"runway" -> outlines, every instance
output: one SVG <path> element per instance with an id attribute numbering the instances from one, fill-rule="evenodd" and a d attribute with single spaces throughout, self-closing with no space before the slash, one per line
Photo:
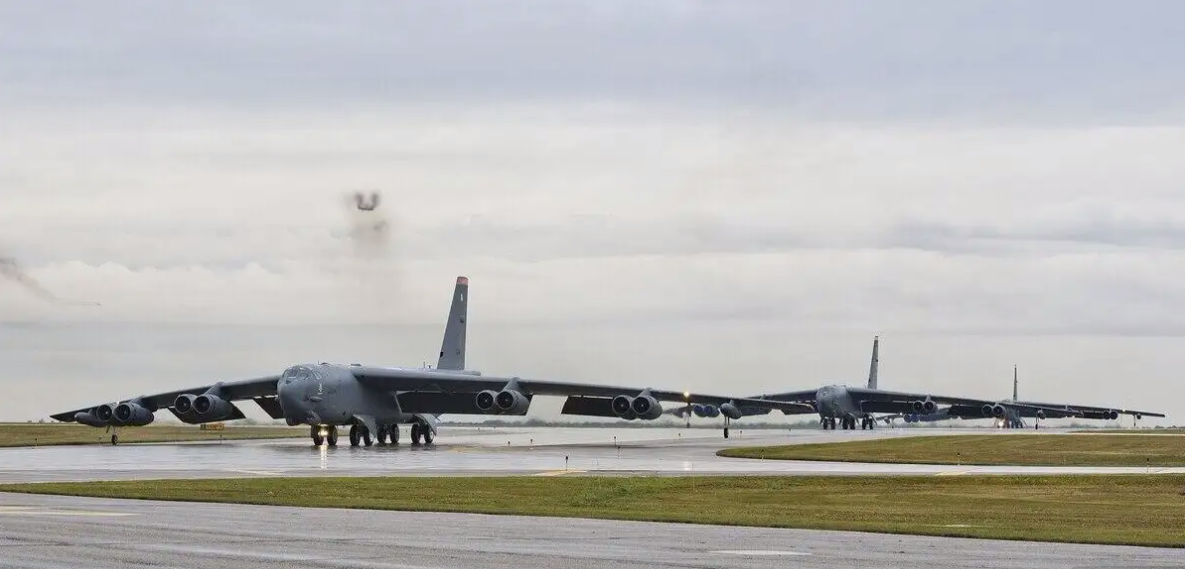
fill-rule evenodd
<path id="1" fill-rule="evenodd" d="M 134 501 L 0 494 L 0 567 L 49 569 L 151 567 L 233 568 L 316 567 L 381 569 L 484 568 L 581 568 L 726 567 L 739 569 L 764 567 L 918 569 L 937 568 L 1180 568 L 1181 550 L 923 537 L 806 530 L 791 530 L 612 521 L 453 514 L 391 512 Z"/>
<path id="2" fill-rule="evenodd" d="M 683 475 L 757 474 L 766 475 L 867 475 L 1064 474 L 1117 473 L 1185 473 L 1185 467 L 1171 468 L 969 466 L 762 460 L 717 457 L 714 452 L 725 447 L 838 441 L 883 437 L 967 434 L 967 429 L 883 429 L 876 431 L 802 431 L 738 430 L 726 441 L 716 429 L 637 429 L 540 428 L 444 429 L 433 446 L 415 447 L 405 443 L 395 446 L 316 448 L 306 439 L 129 445 L 98 445 L 0 449 L 0 482 L 80 481 L 91 480 L 273 476 L 567 475 L 611 475 L 616 474 Z M 974 430 L 974 434 L 997 432 Z"/>

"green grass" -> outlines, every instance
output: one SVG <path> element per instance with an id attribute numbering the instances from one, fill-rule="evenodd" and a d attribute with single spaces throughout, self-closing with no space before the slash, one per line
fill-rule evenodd
<path id="1" fill-rule="evenodd" d="M 1185 437 L 1136 435 L 961 435 L 957 436 L 923 436 L 830 443 L 762 447 L 747 447 L 727 449 L 716 452 L 719 456 L 743 458 L 856 462 L 985 465 L 1086 466 L 1127 466 L 1176 467 L 1185 466 Z"/>
<path id="2" fill-rule="evenodd" d="M 1177 428 L 1148 429 L 1096 429 L 1094 430 L 1088 429 L 1072 431 L 1070 432 L 1081 434 L 1117 434 L 1140 435 L 1138 434 L 1148 435 L 1169 434 L 1180 435 L 1185 434 L 1185 428 Z"/>
<path id="3" fill-rule="evenodd" d="M 201 431 L 198 426 L 151 425 L 144 427 L 128 427 L 118 429 L 119 443 L 177 442 L 190 441 L 308 437 L 308 428 L 228 426 L 223 430 Z M 0 425 L 0 447 L 94 444 L 110 444 L 110 434 L 105 429 L 73 424 L 8 423 Z"/>
<path id="4" fill-rule="evenodd" d="M 172 480 L 0 485 L 0 491 L 123 498 L 297 506 L 551 516 L 840 530 L 1006 539 L 1185 547 L 1185 475 L 1112 475 L 1104 476 L 1038 476 L 712 477 L 531 477 L 258 478 L 254 479 Z"/>

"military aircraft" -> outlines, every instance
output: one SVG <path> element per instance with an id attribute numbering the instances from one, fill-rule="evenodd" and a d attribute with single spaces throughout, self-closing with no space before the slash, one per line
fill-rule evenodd
<path id="1" fill-rule="evenodd" d="M 1002 418 L 1008 409 L 998 402 L 976 399 L 912 393 L 886 391 L 878 389 L 879 337 L 875 337 L 869 376 L 866 388 L 843 385 L 828 385 L 812 390 L 751 396 L 750 399 L 794 402 L 811 405 L 817 412 L 824 430 L 834 430 L 838 423 L 844 430 L 855 429 L 858 419 L 862 429 L 873 429 L 876 421 L 875 413 L 900 413 L 931 414 L 939 412 L 939 405 L 949 405 L 962 416 L 978 418 Z M 1030 403 L 1012 402 L 1012 407 L 1026 411 L 1063 412 L 1077 416 L 1077 411 Z M 691 413 L 701 417 L 713 417 L 711 409 L 693 404 L 684 408 L 671 409 L 670 413 L 681 416 Z M 771 409 L 741 407 L 742 416 L 768 414 Z"/>
<path id="2" fill-rule="evenodd" d="M 662 416 L 661 401 L 675 401 L 716 409 L 727 417 L 741 417 L 740 407 L 770 411 L 776 408 L 787 414 L 814 413 L 812 406 L 799 403 L 704 395 L 678 391 L 530 380 L 513 377 L 483 376 L 480 371 L 465 369 L 465 357 L 468 278 L 458 276 L 437 367 L 419 369 L 314 363 L 293 365 L 280 374 L 190 388 L 82 408 L 52 415 L 53 419 L 109 429 L 152 424 L 155 412 L 165 407 L 184 423 L 196 424 L 245 418 L 235 401 L 251 399 L 274 419 L 283 419 L 289 426 L 308 425 L 315 445 L 337 446 L 338 426 L 348 426 L 351 446 L 400 442 L 400 424 L 409 424 L 412 445 L 431 444 L 438 430 L 439 414 L 526 415 L 534 396 L 568 396 L 563 412 L 573 414 L 652 420 Z M 117 445 L 117 432 L 110 439 Z"/>
<path id="3" fill-rule="evenodd" d="M 1117 420 L 1120 415 L 1131 415 L 1138 421 L 1144 416 L 1164 418 L 1165 414 L 1143 411 L 1068 404 L 1018 401 L 1018 370 L 1014 365 L 1013 398 L 998 401 L 994 404 L 1003 408 L 1003 413 L 996 417 L 1003 428 L 1014 429 L 1026 428 L 1025 418 L 1032 418 L 1034 429 L 1039 429 L 1039 421 L 1048 419 L 1078 417 L 1076 418 L 1103 420 Z M 933 413 L 925 414 L 908 413 L 884 418 L 890 420 L 894 418 L 903 418 L 907 423 L 940 421 L 958 418 L 970 419 L 982 417 L 974 414 L 967 415 L 966 410 L 956 406 L 937 410 Z"/>

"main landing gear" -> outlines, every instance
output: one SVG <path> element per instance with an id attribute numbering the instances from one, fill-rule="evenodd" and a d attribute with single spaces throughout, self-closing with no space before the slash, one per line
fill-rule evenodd
<path id="1" fill-rule="evenodd" d="M 364 425 L 357 425 L 357 424 L 350 427 L 349 437 L 351 446 L 356 448 L 361 443 L 368 447 L 372 445 L 373 441 L 369 429 Z"/>
<path id="2" fill-rule="evenodd" d="M 824 430 L 835 430 L 838 426 L 844 430 L 855 430 L 857 423 L 857 417 L 825 417 L 821 419 L 821 425 Z M 860 420 L 860 430 L 870 430 L 874 428 L 875 420 L 869 417 L 862 417 Z"/>
<path id="3" fill-rule="evenodd" d="M 431 429 L 426 425 L 418 421 L 412 423 L 411 430 L 412 446 L 421 446 L 421 438 L 424 445 L 430 445 L 433 441 L 433 435 Z"/>

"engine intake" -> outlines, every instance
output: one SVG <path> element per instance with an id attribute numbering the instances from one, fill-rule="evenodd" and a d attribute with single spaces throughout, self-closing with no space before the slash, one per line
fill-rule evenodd
<path id="1" fill-rule="evenodd" d="M 662 409 L 661 405 L 656 399 L 649 395 L 643 395 L 633 399 L 631 403 L 631 408 L 638 418 L 649 420 L 656 419 L 662 415 Z"/>
<path id="2" fill-rule="evenodd" d="M 743 414 L 739 408 L 733 402 L 728 402 L 720 405 L 720 412 L 730 419 L 736 420 L 742 418 Z"/>
<path id="3" fill-rule="evenodd" d="M 503 414 L 520 415 L 526 414 L 529 407 L 530 402 L 521 392 L 510 390 L 503 390 L 496 395 L 495 402 L 498 408 Z"/>
<path id="4" fill-rule="evenodd" d="M 636 414 L 633 410 L 633 398 L 625 395 L 620 395 L 613 398 L 611 405 L 613 412 L 620 417 L 628 419 L 636 418 Z"/>
<path id="5" fill-rule="evenodd" d="M 709 405 L 696 404 L 692 406 L 692 411 L 697 417 L 706 418 L 714 418 L 720 415 L 719 411 L 715 406 Z"/>
<path id="6" fill-rule="evenodd" d="M 479 411 L 486 413 L 490 413 L 497 412 L 496 405 L 496 399 L 497 393 L 491 390 L 485 390 L 478 393 L 475 398 L 475 404 Z"/>
<path id="7" fill-rule="evenodd" d="M 175 399 L 173 407 L 179 414 L 190 414 L 193 410 L 193 404 L 195 396 L 191 394 L 182 394 Z"/>
<path id="8" fill-rule="evenodd" d="M 79 412 L 74 415 L 74 420 L 82 424 L 94 427 L 102 427 L 106 426 L 106 423 L 97 417 L 94 412 L 89 411 L 85 412 Z"/>
<path id="9" fill-rule="evenodd" d="M 154 422 L 154 416 L 153 412 L 142 406 L 135 403 L 126 402 L 117 406 L 114 410 L 115 424 L 123 426 L 144 426 Z"/>
<path id="10" fill-rule="evenodd" d="M 109 404 L 103 404 L 96 409 L 94 413 L 98 420 L 109 425 L 114 417 L 114 407 Z"/>
<path id="11" fill-rule="evenodd" d="M 207 394 L 200 395 L 193 399 L 192 408 L 198 417 L 204 421 L 215 421 L 225 419 L 233 414 L 231 403 L 215 395 Z"/>

